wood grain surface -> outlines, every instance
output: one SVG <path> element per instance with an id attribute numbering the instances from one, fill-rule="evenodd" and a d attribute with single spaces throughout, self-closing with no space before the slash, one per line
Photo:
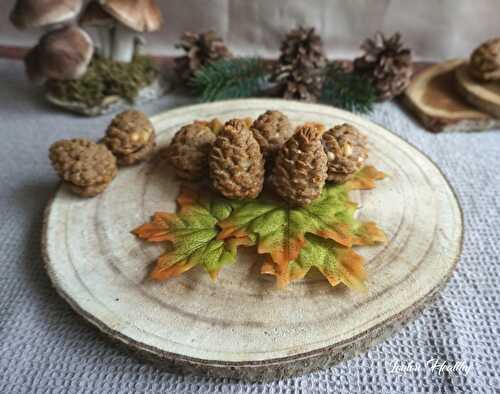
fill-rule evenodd
<path id="1" fill-rule="evenodd" d="M 211 375 L 265 381 L 308 372 L 350 358 L 386 337 L 414 316 L 448 280 L 459 256 L 462 239 L 462 219 L 459 205 L 450 186 L 436 166 L 415 148 L 385 129 L 360 117 L 331 107 L 279 100 L 251 99 L 185 107 L 155 116 L 152 120 L 157 128 L 159 147 L 165 146 L 180 127 L 196 119 L 254 117 L 268 109 L 282 110 L 296 125 L 311 120 L 329 125 L 350 122 L 368 135 L 370 152 L 369 162 L 389 175 L 373 190 L 353 193 L 352 198 L 361 204 L 360 217 L 376 221 L 388 236 L 388 244 L 375 247 L 361 247 L 356 249 L 366 260 L 368 293 L 354 293 L 341 285 L 332 289 L 320 275 L 311 275 L 283 290 L 276 289 L 272 280 L 258 274 L 256 255 L 249 249 L 240 253 L 237 263 L 221 270 L 218 282 L 213 283 L 202 269 L 195 269 L 180 277 L 164 283 L 153 283 L 146 279 L 150 265 L 163 249 L 160 245 L 152 245 L 137 240 L 129 231 L 148 220 L 155 211 L 173 211 L 179 184 L 168 166 L 158 160 L 122 170 L 104 194 L 91 200 L 74 197 L 63 185 L 48 207 L 45 220 L 43 250 L 49 275 L 57 291 L 77 312 L 103 332 L 141 355 L 158 362 L 161 366 L 181 372 L 207 373 Z"/>
<path id="2" fill-rule="evenodd" d="M 427 130 L 434 132 L 449 131 L 475 131 L 488 129 L 500 126 L 500 120 L 472 104 L 461 94 L 456 78 L 455 72 L 465 64 L 465 60 L 451 60 L 446 62 L 433 65 L 414 76 L 403 97 L 403 101 Z"/>
<path id="3" fill-rule="evenodd" d="M 465 63 L 457 68 L 456 72 L 457 87 L 464 98 L 471 104 L 497 118 L 500 118 L 500 81 L 480 82 L 471 77 L 467 69 L 467 64 Z"/>

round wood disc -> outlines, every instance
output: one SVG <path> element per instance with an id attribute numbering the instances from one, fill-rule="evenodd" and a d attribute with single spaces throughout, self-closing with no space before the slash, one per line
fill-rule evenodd
<path id="1" fill-rule="evenodd" d="M 475 104 L 470 102 L 465 95 L 460 94 L 460 84 L 457 80 L 458 70 L 465 68 L 466 60 L 450 60 L 445 62 L 432 65 L 413 77 L 410 84 L 404 93 L 404 102 L 426 128 L 431 132 L 452 131 L 468 131 L 490 129 L 500 126 L 500 121 L 481 109 Z"/>
<path id="2" fill-rule="evenodd" d="M 496 117 L 500 117 L 500 81 L 480 82 L 475 80 L 468 71 L 468 63 L 464 61 L 456 70 L 456 75 L 457 87 L 459 91 L 468 102 L 480 109 Z"/>
<path id="3" fill-rule="evenodd" d="M 342 285 L 333 288 L 319 275 L 312 274 L 282 290 L 276 288 L 273 279 L 260 275 L 258 259 L 251 249 L 241 248 L 236 263 L 222 269 L 216 283 L 199 267 L 177 278 L 161 283 L 148 281 L 147 277 L 151 264 L 163 251 L 164 247 L 143 242 L 135 238 L 129 231 L 148 221 L 155 211 L 174 211 L 179 185 L 170 168 L 159 160 L 120 170 L 118 176 L 103 194 L 93 199 L 77 198 L 63 185 L 47 209 L 43 247 L 48 272 L 58 292 L 77 312 L 103 332 L 162 365 L 182 372 L 191 371 L 213 375 L 263 381 L 299 374 L 330 365 L 357 354 L 388 335 L 422 308 L 448 280 L 459 256 L 462 239 L 462 219 L 459 205 L 449 184 L 435 165 L 415 148 L 385 129 L 360 117 L 331 107 L 279 100 L 252 99 L 231 101 L 186 107 L 161 114 L 152 118 L 157 130 L 159 147 L 165 146 L 180 127 L 195 120 L 215 118 L 256 117 L 267 109 L 277 109 L 287 114 L 295 125 L 308 121 L 321 122 L 328 126 L 346 122 L 351 123 L 368 135 L 370 154 L 368 162 L 389 175 L 374 190 L 354 192 L 352 196 L 361 206 L 359 213 L 361 219 L 376 221 L 388 236 L 388 243 L 380 246 L 355 248 L 365 259 L 368 293 L 355 293 Z"/>

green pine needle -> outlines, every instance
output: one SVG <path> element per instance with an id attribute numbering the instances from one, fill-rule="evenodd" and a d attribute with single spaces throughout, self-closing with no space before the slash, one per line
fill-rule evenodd
<path id="1" fill-rule="evenodd" d="M 269 70 L 265 63 L 260 59 L 254 58 L 236 58 L 221 60 L 207 65 L 196 72 L 190 83 L 202 102 L 207 102 L 227 99 L 249 97 L 254 96 L 261 92 L 267 85 L 269 74 Z"/>
<path id="2" fill-rule="evenodd" d="M 338 64 L 332 63 L 327 66 L 325 74 L 325 78 L 323 86 L 321 101 L 330 105 L 355 112 L 363 113 L 367 113 L 371 111 L 376 98 L 376 94 L 373 85 L 369 79 L 359 74 L 347 72 Z"/>

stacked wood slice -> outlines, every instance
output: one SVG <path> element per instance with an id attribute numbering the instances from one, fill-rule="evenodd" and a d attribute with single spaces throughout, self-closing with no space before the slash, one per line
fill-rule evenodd
<path id="1" fill-rule="evenodd" d="M 472 54 L 469 60 L 453 60 L 431 66 L 415 76 L 405 93 L 404 99 L 405 103 L 427 129 L 432 132 L 453 131 L 465 131 L 482 130 L 500 127 L 500 38 L 488 41 L 477 48 Z"/>

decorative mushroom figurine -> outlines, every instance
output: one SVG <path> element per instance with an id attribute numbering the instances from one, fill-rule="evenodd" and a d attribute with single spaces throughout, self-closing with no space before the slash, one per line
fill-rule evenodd
<path id="1" fill-rule="evenodd" d="M 58 27 L 74 19 L 80 13 L 83 2 L 82 0 L 18 0 L 15 5 L 10 15 L 10 20 L 15 27 L 21 30 L 28 28 L 44 27 L 49 29 L 52 27 Z"/>
<path id="2" fill-rule="evenodd" d="M 82 0 L 18 0 L 10 16 L 11 22 L 19 29 L 42 27 L 49 31 L 41 39 L 37 45 L 29 51 L 24 60 L 28 77 L 32 81 L 39 84 L 44 82 L 48 79 L 73 79 L 78 78 L 85 72 L 93 54 L 93 45 L 90 36 L 81 29 L 74 27 L 64 27 L 65 24 L 75 19 L 81 10 L 83 2 Z"/>
<path id="3" fill-rule="evenodd" d="M 74 26 L 70 26 L 49 32 L 42 37 L 37 46 L 30 50 L 25 58 L 26 71 L 29 78 L 36 83 L 43 83 L 47 79 L 65 80 L 72 79 L 78 79 L 85 73 L 93 55 L 93 46 L 91 38 L 86 32 L 79 28 Z"/>
<path id="4" fill-rule="evenodd" d="M 47 78 L 63 80 L 70 79 L 78 79 L 85 73 L 93 55 L 93 44 L 89 35 L 83 30 L 74 26 L 70 26 L 49 33 L 42 37 L 38 45 L 41 58 L 40 62 Z"/>
<path id="5" fill-rule="evenodd" d="M 137 36 L 141 33 L 159 30 L 163 24 L 163 20 L 161 12 L 155 0 L 100 0 L 103 9 L 115 18 L 118 22 L 115 28 L 112 53 L 112 59 L 115 61 L 128 63 L 132 61 L 137 43 Z"/>
<path id="6" fill-rule="evenodd" d="M 11 22 L 20 29 L 31 27 L 45 27 L 46 33 L 35 47 L 28 52 L 24 60 L 28 78 L 34 83 L 41 84 L 48 82 L 45 86 L 45 95 L 48 101 L 62 108 L 89 116 L 94 116 L 127 107 L 162 96 L 169 87 L 152 60 L 146 56 L 139 56 L 143 41 L 140 33 L 158 30 L 164 24 L 161 12 L 155 0 L 91 0 L 87 2 L 83 0 L 18 0 L 11 14 Z M 98 56 L 94 58 L 94 46 L 91 37 L 79 27 L 67 22 L 78 20 L 79 26 L 97 28 L 100 42 Z M 83 4 L 87 4 L 82 13 Z"/>
<path id="7" fill-rule="evenodd" d="M 116 22 L 114 18 L 108 13 L 104 9 L 97 0 L 93 0 L 86 6 L 79 19 L 80 26 L 84 27 L 92 27 L 96 29 L 99 37 L 99 55 L 105 58 L 111 58 L 112 52 L 112 38 L 114 34 L 114 29 Z"/>

